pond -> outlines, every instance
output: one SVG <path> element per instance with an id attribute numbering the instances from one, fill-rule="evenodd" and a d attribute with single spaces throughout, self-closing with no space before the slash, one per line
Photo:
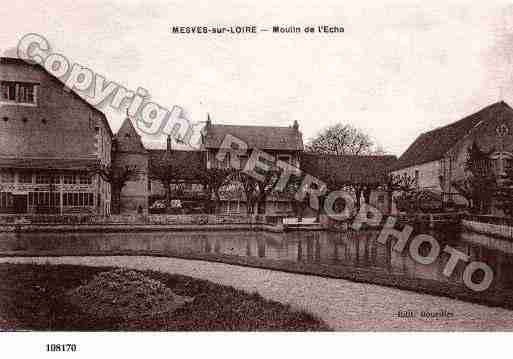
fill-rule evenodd
<path id="1" fill-rule="evenodd" d="M 461 261 L 449 278 L 442 274 L 450 255 L 443 252 L 433 264 L 426 265 L 418 263 L 411 258 L 408 250 L 399 253 L 377 241 L 378 232 L 370 230 L 362 231 L 335 232 L 297 231 L 282 233 L 273 233 L 258 231 L 173 232 L 67 233 L 0 233 L 0 252 L 39 253 L 59 255 L 108 254 L 115 252 L 128 252 L 139 253 L 149 251 L 165 255 L 201 255 L 203 259 L 230 258 L 250 258 L 252 262 L 264 267 L 269 263 L 296 263 L 308 264 L 309 268 L 327 267 L 333 270 L 357 269 L 383 274 L 389 273 L 398 276 L 413 279 L 425 279 L 451 285 L 463 285 L 462 276 L 465 266 Z M 461 233 L 456 229 L 447 231 L 429 232 L 440 242 L 442 249 L 446 243 L 468 255 L 471 261 L 479 261 L 487 263 L 494 271 L 494 279 L 490 288 L 513 293 L 513 242 L 470 233 Z"/>

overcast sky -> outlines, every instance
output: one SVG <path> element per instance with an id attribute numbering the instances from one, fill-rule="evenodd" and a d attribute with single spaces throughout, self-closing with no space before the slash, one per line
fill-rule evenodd
<path id="1" fill-rule="evenodd" d="M 425 1 L 420 6 L 415 2 L 381 1 L 381 5 L 366 5 L 362 1 L 251 1 L 193 1 L 38 1 L 33 4 L 23 1 L 9 1 L 9 5 L 0 7 L 0 52 L 13 47 L 24 34 L 34 32 L 45 35 L 54 50 L 133 90 L 140 86 L 149 90 L 153 100 L 171 109 L 174 104 L 183 107 L 192 121 L 204 120 L 208 111 L 215 123 L 288 126 L 297 119 L 306 140 L 323 127 L 339 122 L 348 123 L 365 130 L 390 153 L 400 155 L 419 133 L 447 124 L 501 99 L 513 105 L 513 6 L 505 2 L 467 2 Z M 172 25 L 249 24 L 267 28 L 276 25 L 340 24 L 345 27 L 345 34 L 323 35 L 261 33 L 254 35 L 178 35 L 169 33 Z M 125 114 L 107 111 L 114 132 L 118 129 Z M 144 138 L 149 144 L 156 139 Z"/>

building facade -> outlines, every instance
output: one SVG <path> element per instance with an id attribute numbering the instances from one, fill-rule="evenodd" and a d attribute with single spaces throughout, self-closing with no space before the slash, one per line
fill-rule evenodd
<path id="1" fill-rule="evenodd" d="M 101 174 L 103 168 L 107 168 L 111 165 L 112 139 L 113 135 L 106 117 L 75 93 L 66 89 L 62 82 L 45 71 L 41 66 L 27 63 L 22 60 L 9 58 L 0 58 L 0 213 L 51 213 L 55 214 L 84 213 L 108 215 L 110 211 L 110 185 Z"/>
<path id="2" fill-rule="evenodd" d="M 199 174 L 213 168 L 243 169 L 254 150 L 264 151 L 274 161 L 282 161 L 322 180 L 335 177 L 341 184 L 356 183 L 363 186 L 366 199 L 377 206 L 386 206 L 377 190 L 380 181 L 388 166 L 396 158 L 389 156 L 321 156 L 305 153 L 302 136 L 296 120 L 289 127 L 221 125 L 211 123 L 209 118 L 202 132 L 200 149 L 192 151 L 173 150 L 170 137 L 164 149 L 146 149 L 131 120 L 126 118 L 115 137 L 104 114 L 96 109 L 40 66 L 17 59 L 0 58 L 0 214 L 78 214 L 111 215 L 111 207 L 122 213 L 148 213 L 158 208 L 164 197 L 170 193 L 173 201 L 184 203 L 176 210 L 201 212 L 206 209 L 200 205 L 206 202 L 205 181 Z M 231 183 L 220 190 L 220 211 L 228 214 L 247 213 L 247 202 L 240 184 Z M 291 198 L 272 193 L 266 199 L 259 213 L 282 215 L 292 214 L 293 208 Z M 235 168 L 228 152 L 221 160 L 218 155 L 227 138 L 235 139 L 245 147 L 237 156 L 238 164 Z M 133 170 L 120 186 L 114 186 L 112 174 L 129 168 Z M 175 172 L 168 181 L 170 192 L 166 190 L 164 180 L 167 171 Z"/>
<path id="3" fill-rule="evenodd" d="M 134 166 L 139 167 L 141 175 L 128 181 L 122 192 L 121 201 L 121 213 L 136 212 L 135 196 L 142 213 L 162 211 L 165 200 L 166 191 L 161 171 L 165 169 L 170 175 L 165 179 L 169 181 L 171 200 L 182 203 L 171 211 L 179 211 L 205 212 L 201 205 L 207 200 L 200 174 L 211 168 L 242 170 L 255 150 L 265 152 L 273 161 L 280 160 L 326 182 L 339 184 L 341 189 L 345 186 L 355 185 L 361 188 L 362 201 L 372 204 L 384 212 L 390 211 L 387 195 L 380 189 L 389 168 L 396 160 L 396 156 L 351 156 L 319 155 L 305 152 L 301 133 L 297 121 L 288 127 L 220 125 L 212 124 L 209 118 L 202 132 L 200 150 L 192 151 L 174 150 L 169 136 L 165 149 L 145 149 L 127 117 L 116 137 L 116 151 L 113 162 L 119 167 Z M 232 181 L 220 189 L 219 212 L 227 214 L 247 214 L 247 201 L 241 184 L 236 181 Z M 269 215 L 294 215 L 294 204 L 290 197 L 272 192 L 255 211 Z M 238 151 L 226 150 L 225 146 L 231 146 L 235 144 L 239 146 Z M 315 212 L 306 210 L 304 215 L 315 216 Z M 236 153 L 236 158 L 229 158 Z"/>
<path id="4" fill-rule="evenodd" d="M 498 179 L 513 164 L 513 109 L 503 101 L 489 106 L 471 115 L 451 124 L 420 135 L 399 159 L 393 167 L 393 173 L 399 175 L 406 174 L 415 178 L 417 188 L 431 191 L 440 195 L 441 201 L 448 201 L 463 205 L 467 205 L 467 200 L 458 190 L 458 184 L 462 182 L 468 174 L 465 169 L 465 164 L 467 160 L 470 147 L 475 144 L 482 152 L 486 153 L 492 165 L 492 170 Z"/>

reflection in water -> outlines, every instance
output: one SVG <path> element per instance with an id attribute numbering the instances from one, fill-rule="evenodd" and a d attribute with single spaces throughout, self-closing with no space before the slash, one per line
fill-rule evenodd
<path id="1" fill-rule="evenodd" d="M 377 241 L 378 233 L 374 231 L 344 232 L 291 232 L 283 234 L 260 232 L 219 231 L 215 232 L 152 232 L 120 233 L 26 233 L 22 234 L 6 233 L 0 234 L 0 251 L 51 251 L 56 254 L 71 254 L 95 252 L 126 251 L 156 251 L 166 254 L 183 254 L 198 253 L 204 255 L 224 255 L 256 258 L 264 264 L 267 259 L 282 261 L 308 263 L 312 265 L 325 265 L 335 268 L 342 266 L 347 266 L 379 272 L 388 272 L 412 278 L 424 278 L 446 283 L 461 284 L 464 266 L 461 262 L 449 279 L 442 274 L 449 255 L 443 252 L 433 265 L 421 265 L 411 259 L 407 249 L 402 253 L 396 253 L 390 240 L 385 246 Z M 507 241 L 469 233 L 433 233 L 429 233 L 439 240 L 442 248 L 448 244 L 467 254 L 471 261 L 482 261 L 491 266 L 494 271 L 494 286 L 503 290 L 513 291 L 513 243 Z M 426 254 L 430 249 L 421 247 L 420 252 Z"/>

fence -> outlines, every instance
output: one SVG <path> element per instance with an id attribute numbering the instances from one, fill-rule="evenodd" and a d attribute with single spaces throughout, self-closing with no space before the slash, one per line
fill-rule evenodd
<path id="1" fill-rule="evenodd" d="M 502 238 L 513 239 L 513 218 L 502 217 L 481 215 L 467 215 L 462 218 L 462 227 L 468 230 L 482 234 L 500 237 Z"/>

